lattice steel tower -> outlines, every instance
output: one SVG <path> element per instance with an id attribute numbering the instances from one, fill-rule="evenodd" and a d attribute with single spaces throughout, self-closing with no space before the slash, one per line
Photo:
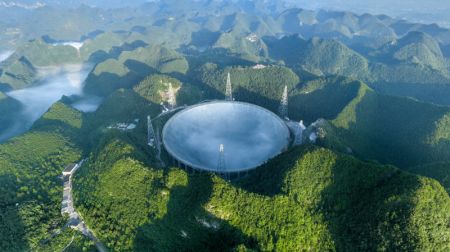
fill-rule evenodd
<path id="1" fill-rule="evenodd" d="M 225 160 L 224 145 L 222 144 L 220 144 L 219 149 L 219 157 L 218 168 L 218 172 L 223 172 L 224 174 L 226 169 Z"/>
<path id="2" fill-rule="evenodd" d="M 304 125 L 303 120 L 300 121 L 300 122 L 296 124 L 295 132 L 295 136 L 293 144 L 295 146 L 301 145 L 303 141 L 303 133 L 306 128 Z"/>
<path id="3" fill-rule="evenodd" d="M 232 89 L 231 78 L 230 73 L 228 73 L 227 78 L 226 89 L 225 96 L 225 100 L 228 101 L 233 101 Z"/>
<path id="4" fill-rule="evenodd" d="M 156 128 L 155 145 L 156 149 L 157 147 L 158 155 L 158 159 L 160 159 L 161 149 L 161 139 L 159 127 Z"/>
<path id="5" fill-rule="evenodd" d="M 176 98 L 175 93 L 173 88 L 172 83 L 169 83 L 168 94 L 168 99 L 169 109 L 174 109 L 176 106 Z"/>
<path id="6" fill-rule="evenodd" d="M 284 119 L 288 117 L 288 89 L 287 84 L 284 88 L 283 94 L 282 97 L 280 104 L 279 111 L 279 116 Z"/>
<path id="7" fill-rule="evenodd" d="M 148 131 L 147 133 L 148 141 L 148 145 L 152 147 L 155 147 L 155 132 L 152 123 L 150 115 L 147 118 Z"/>

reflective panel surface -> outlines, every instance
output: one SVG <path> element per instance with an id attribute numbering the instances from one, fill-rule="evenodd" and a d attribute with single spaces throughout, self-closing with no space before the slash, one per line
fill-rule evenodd
<path id="1" fill-rule="evenodd" d="M 167 151 L 174 157 L 185 164 L 197 169 L 219 172 L 235 172 L 253 169 L 279 154 L 288 146 L 290 133 L 285 123 L 275 114 L 261 107 L 251 104 L 238 102 L 216 101 L 190 107 L 178 113 L 167 122 L 163 131 L 163 141 Z M 224 148 L 222 155 L 219 150 L 222 143 Z"/>

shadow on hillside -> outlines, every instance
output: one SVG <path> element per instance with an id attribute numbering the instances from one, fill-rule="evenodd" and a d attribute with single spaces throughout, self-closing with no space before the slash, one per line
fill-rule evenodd
<path id="1" fill-rule="evenodd" d="M 203 206 L 207 203 L 212 193 L 213 182 L 210 175 L 189 175 L 187 186 L 174 186 L 169 193 L 170 197 L 167 207 L 167 212 L 163 218 L 155 220 L 151 223 L 141 226 L 138 230 L 135 241 L 134 251 L 229 251 L 242 243 L 250 247 L 255 244 L 254 242 L 228 223 L 213 216 L 204 210 Z M 155 217 L 149 216 L 150 221 Z"/>
<path id="2" fill-rule="evenodd" d="M 202 52 L 197 50 L 193 50 L 190 46 L 181 46 L 180 51 L 187 55 L 190 65 L 196 67 L 200 66 L 206 63 L 213 63 L 218 65 L 222 68 L 229 66 L 254 66 L 256 63 L 253 61 L 248 60 L 243 58 L 239 55 L 235 53 L 232 53 L 230 49 L 222 48 L 209 48 Z"/>
<path id="3" fill-rule="evenodd" d="M 310 146 L 304 146 L 291 149 L 277 157 L 271 160 L 266 164 L 250 172 L 248 176 L 241 179 L 231 182 L 233 185 L 247 191 L 258 194 L 272 197 L 281 193 L 282 188 L 287 172 L 294 167 L 299 159 L 302 155 L 316 147 Z"/>
<path id="4" fill-rule="evenodd" d="M 241 86 L 238 86 L 234 91 L 233 95 L 236 101 L 239 101 L 246 102 L 258 105 L 267 109 L 275 113 L 278 113 L 278 109 L 279 107 L 280 101 L 269 98 Z M 281 95 L 282 90 L 280 90 L 280 99 L 281 101 Z"/>
<path id="5" fill-rule="evenodd" d="M 141 47 L 145 47 L 149 45 L 149 44 L 141 40 L 137 40 L 130 43 L 127 42 L 120 46 L 114 46 L 109 52 L 109 53 L 112 57 L 117 58 L 121 55 L 122 52 L 128 51 L 132 51 L 136 49 Z"/>
<path id="6" fill-rule="evenodd" d="M 155 74 L 160 72 L 156 69 L 142 62 L 133 59 L 129 59 L 124 62 L 124 65 L 138 76 L 141 78 L 143 78 L 151 74 Z M 134 83 L 132 84 L 136 84 L 138 83 Z"/>
<path id="7" fill-rule="evenodd" d="M 402 98 L 382 95 L 369 91 L 361 99 L 355 106 L 340 116 L 341 120 L 350 122 L 348 128 L 338 128 L 343 139 L 359 158 L 364 159 L 376 160 L 385 164 L 392 164 L 404 169 L 410 167 L 428 163 L 449 160 L 450 154 L 450 142 L 443 141 L 435 147 L 428 143 L 429 137 L 433 135 L 436 129 L 436 122 L 440 120 L 446 114 L 450 112 L 448 108 L 419 102 L 406 98 Z"/>
<path id="8" fill-rule="evenodd" d="M 28 247 L 25 237 L 26 232 L 25 227 L 19 212 L 19 206 L 16 205 L 17 201 L 16 195 L 18 191 L 17 178 L 10 174 L 5 174 L 0 176 L 0 239 L 0 251 L 25 251 Z"/>
<path id="9" fill-rule="evenodd" d="M 122 88 L 130 88 L 137 84 L 150 74 L 158 73 L 158 71 L 144 63 L 134 60 L 125 60 L 124 65 L 130 70 L 125 76 L 120 76 L 114 73 L 108 72 L 103 72 L 99 75 L 91 74 L 88 77 L 86 81 L 85 89 L 88 93 L 96 95 L 105 96 L 110 94 L 116 90 Z"/>
<path id="10" fill-rule="evenodd" d="M 86 149 L 91 149 L 96 147 L 100 141 L 105 142 L 103 138 L 111 139 L 119 136 L 137 148 L 138 152 L 148 154 L 150 150 L 147 144 L 147 116 L 150 115 L 153 119 L 161 110 L 161 106 L 150 101 L 142 97 L 133 90 L 127 89 L 116 91 L 106 98 L 102 105 L 95 112 L 83 115 L 82 136 L 82 140 Z M 114 124 L 124 122 L 132 122 L 136 119 L 140 119 L 135 130 L 128 132 L 123 132 L 116 130 L 108 130 L 107 127 Z M 146 155 L 148 158 L 138 158 L 138 160 L 148 163 L 155 163 L 154 155 Z"/>
<path id="11" fill-rule="evenodd" d="M 9 84 L 5 83 L 0 83 L 0 92 L 8 92 L 12 90 L 12 88 Z M 1 71 L 0 69 L 0 73 L 1 75 Z"/>
<path id="12" fill-rule="evenodd" d="M 70 142 L 78 146 L 82 146 L 82 141 L 79 136 L 80 136 L 80 128 L 77 128 L 64 122 L 59 120 L 51 119 L 39 118 L 33 125 L 30 130 L 37 132 L 44 132 L 54 134 L 60 134 L 70 140 Z"/>
<path id="13" fill-rule="evenodd" d="M 419 100 L 439 105 L 450 106 L 450 86 L 446 84 L 442 84 L 436 83 L 437 84 L 429 83 L 425 84 L 421 83 L 397 83 L 379 82 L 374 83 L 368 83 L 371 88 L 372 88 L 381 94 L 403 97 L 412 97 Z"/>
<path id="14" fill-rule="evenodd" d="M 107 52 L 104 50 L 98 50 L 94 52 L 89 55 L 88 62 L 100 63 L 108 59 L 118 59 L 122 52 L 128 51 L 132 51 L 140 47 L 145 47 L 149 45 L 145 42 L 141 40 L 137 40 L 130 43 L 127 42 L 120 46 L 114 46 Z"/>
<path id="15" fill-rule="evenodd" d="M 361 85 L 357 82 L 348 83 L 340 86 L 340 82 L 345 81 L 345 78 L 337 77 L 335 78 L 316 79 L 315 82 L 326 82 L 323 87 L 319 87 L 316 89 L 309 92 L 305 91 L 301 94 L 297 89 L 292 93 L 289 102 L 289 115 L 292 120 L 304 120 L 304 122 L 308 124 L 313 122 L 320 118 L 323 118 L 329 120 L 335 119 L 341 112 L 358 94 L 359 89 Z"/>
<path id="16" fill-rule="evenodd" d="M 205 29 L 203 29 L 192 33 L 192 38 L 191 43 L 193 46 L 202 48 L 203 47 L 211 47 L 217 41 L 221 34 L 220 32 L 215 32 Z"/>
<path id="17" fill-rule="evenodd" d="M 414 194 L 420 185 L 419 178 L 402 172 L 394 168 L 382 167 L 370 167 L 371 164 L 352 161 L 346 156 L 340 156 L 336 161 L 331 170 L 331 184 L 321 192 L 321 200 L 313 211 L 321 213 L 328 224 L 328 228 L 334 241 L 337 251 L 374 251 L 379 249 L 397 251 L 412 251 L 415 244 L 411 240 L 411 232 L 408 228 L 414 204 Z"/>

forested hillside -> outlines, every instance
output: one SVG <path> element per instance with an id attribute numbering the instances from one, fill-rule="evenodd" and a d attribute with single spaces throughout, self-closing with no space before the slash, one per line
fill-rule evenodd
<path id="1" fill-rule="evenodd" d="M 153 46 L 149 47 L 139 47 L 132 51 L 125 51 L 121 53 L 118 59 L 109 59 L 98 64 L 86 80 L 86 91 L 96 94 L 102 95 L 106 95 L 120 88 L 128 88 L 134 85 L 148 75 L 155 72 L 168 73 L 180 73 L 184 74 L 188 69 L 188 63 L 185 58 L 174 51 L 161 46 Z"/>
<path id="2" fill-rule="evenodd" d="M 312 147 L 295 149 L 277 158 L 247 178 L 233 184 L 213 175 L 190 175 L 176 168 L 165 170 L 149 167 L 141 158 L 139 148 L 133 145 L 131 139 L 122 137 L 106 138 L 92 155 L 89 163 L 77 176 L 77 203 L 90 225 L 95 226 L 102 239 L 112 248 L 119 250 L 206 250 L 211 251 L 237 249 L 274 250 L 300 250 L 304 248 L 312 248 L 322 250 L 449 250 L 448 233 L 450 198 L 442 187 L 436 181 L 404 173 L 396 168 L 365 163 L 348 156 L 334 153 L 328 150 Z"/>
<path id="3" fill-rule="evenodd" d="M 2 92 L 0 90 L 0 131 L 5 130 L 7 126 L 11 124 L 13 116 L 15 115 L 15 111 L 19 111 L 22 105 L 17 101 L 7 96 Z"/>
<path id="4" fill-rule="evenodd" d="M 0 248 L 4 251 L 47 250 L 59 250 L 70 243 L 72 236 L 77 237 L 71 248 L 75 250 L 86 248 L 92 250 L 92 245 L 83 237 L 65 228 L 65 219 L 61 214 L 62 186 L 61 174 L 66 165 L 80 160 L 83 152 L 78 146 L 79 135 L 78 131 L 81 126 L 81 113 L 72 109 L 61 103 L 57 103 L 37 122 L 35 127 L 28 133 L 0 146 L 0 177 L 1 183 L 0 192 Z M 59 232 L 63 233 L 59 235 L 55 235 Z"/>

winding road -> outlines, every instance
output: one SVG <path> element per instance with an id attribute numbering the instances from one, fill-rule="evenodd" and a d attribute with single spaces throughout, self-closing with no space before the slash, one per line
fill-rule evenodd
<path id="1" fill-rule="evenodd" d="M 90 229 L 89 229 L 79 213 L 75 210 L 73 201 L 72 188 L 72 182 L 73 176 L 86 160 L 86 158 L 77 164 L 68 166 L 72 170 L 65 169 L 63 173 L 64 188 L 61 213 L 64 215 L 67 214 L 69 218 L 67 225 L 69 227 L 79 231 L 84 235 L 94 242 L 95 245 L 100 252 L 106 252 L 108 251 L 104 245 L 100 241 Z"/>

